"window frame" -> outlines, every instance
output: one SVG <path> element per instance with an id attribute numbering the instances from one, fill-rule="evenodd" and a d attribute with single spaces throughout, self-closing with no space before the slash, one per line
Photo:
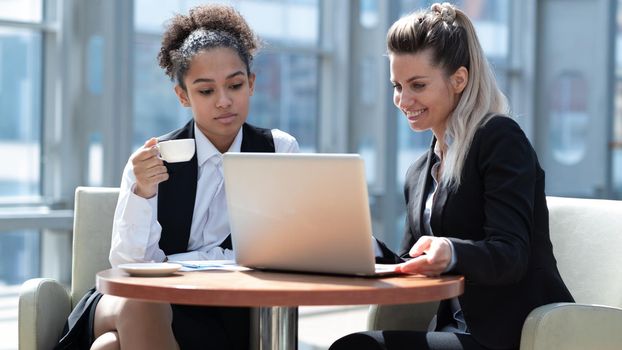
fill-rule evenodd
<path id="1" fill-rule="evenodd" d="M 0 233 L 16 229 L 41 229 L 49 227 L 53 228 L 70 229 L 70 224 L 72 213 L 58 196 L 54 196 L 49 190 L 50 184 L 50 170 L 48 166 L 47 156 L 51 153 L 50 148 L 54 146 L 50 141 L 49 129 L 61 113 L 57 108 L 55 88 L 59 78 L 55 68 L 62 59 L 58 54 L 63 51 L 59 49 L 59 38 L 61 30 L 61 24 L 56 17 L 59 2 L 53 1 L 43 1 L 43 17 L 41 22 L 0 19 L 0 27 L 15 29 L 23 29 L 41 34 L 41 52 L 42 76 L 40 77 L 42 106 L 39 118 L 42 127 L 39 142 L 41 150 L 40 184 L 40 194 L 24 198 L 0 197 L 0 208 L 4 210 L 0 214 Z"/>

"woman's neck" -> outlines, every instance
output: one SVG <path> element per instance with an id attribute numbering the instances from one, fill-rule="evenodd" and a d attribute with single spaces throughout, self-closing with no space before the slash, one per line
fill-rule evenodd
<path id="1" fill-rule="evenodd" d="M 445 128 L 442 128 L 442 130 L 433 130 L 434 135 L 437 141 L 436 140 L 436 145 L 439 151 L 441 159 L 443 159 L 445 154 L 447 150 L 447 145 L 445 141 Z"/>
<path id="2" fill-rule="evenodd" d="M 199 129 L 203 134 L 221 154 L 227 152 L 233 143 L 237 134 L 237 133 L 231 136 L 229 135 L 218 135 L 213 133 L 207 132 L 199 126 Z"/>
<path id="3" fill-rule="evenodd" d="M 233 143 L 234 139 L 227 140 L 221 141 L 212 140 L 211 138 L 208 138 L 219 152 L 223 153 L 227 152 Z"/>

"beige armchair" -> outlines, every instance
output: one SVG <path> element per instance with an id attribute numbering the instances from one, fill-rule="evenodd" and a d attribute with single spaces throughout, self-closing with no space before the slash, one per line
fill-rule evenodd
<path id="1" fill-rule="evenodd" d="M 119 192 L 117 188 L 107 188 L 77 187 L 75 194 L 75 203 L 73 237 L 72 278 L 71 288 L 69 292 L 57 281 L 47 278 L 37 278 L 26 281 L 22 286 L 19 299 L 18 316 L 18 329 L 19 336 L 18 345 L 20 350 L 34 350 L 51 349 L 58 341 L 68 315 L 86 291 L 95 285 L 95 275 L 98 271 L 110 268 L 108 257 L 110 246 L 113 218 Z"/>
<path id="2" fill-rule="evenodd" d="M 68 315 L 84 294 L 95 285 L 95 276 L 97 272 L 110 268 L 108 257 L 110 248 L 113 219 L 119 193 L 119 188 L 77 187 L 75 194 L 75 200 L 73 240 L 72 275 L 71 288 L 69 292 L 57 281 L 47 278 L 38 278 L 29 280 L 24 283 L 20 292 L 18 312 L 18 346 L 20 350 L 37 350 L 52 349 L 59 339 Z M 258 323 L 258 310 L 253 308 L 251 322 L 251 340 L 250 349 L 257 349 L 260 343 L 256 341 L 259 330 Z"/>
<path id="3" fill-rule="evenodd" d="M 622 264 L 622 258 L 618 251 L 622 248 L 622 201 L 548 197 L 547 202 L 550 214 L 550 232 L 560 272 L 577 303 L 555 303 L 542 306 L 532 311 L 523 325 L 520 350 L 577 349 L 592 349 L 607 350 L 620 349 L 622 342 L 622 274 L 619 269 Z M 386 329 L 426 330 L 436 310 L 436 303 L 415 305 L 371 306 L 368 319 L 368 330 Z"/>

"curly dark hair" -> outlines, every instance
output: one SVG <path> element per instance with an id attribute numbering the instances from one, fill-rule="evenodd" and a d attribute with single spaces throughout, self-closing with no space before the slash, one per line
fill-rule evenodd
<path id="1" fill-rule="evenodd" d="M 258 49 L 260 44 L 259 40 L 246 21 L 238 11 L 229 6 L 214 4 L 193 7 L 187 15 L 177 14 L 168 22 L 164 33 L 158 58 L 160 66 L 172 80 L 177 79 L 177 83 L 184 88 L 183 78 L 187 72 L 191 60 L 199 51 L 220 47 L 230 48 L 237 52 L 239 56 L 246 66 L 248 75 L 250 72 L 250 68 L 254 54 Z"/>

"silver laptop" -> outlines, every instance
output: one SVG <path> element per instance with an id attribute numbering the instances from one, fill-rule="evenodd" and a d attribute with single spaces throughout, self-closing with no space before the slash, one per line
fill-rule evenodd
<path id="1" fill-rule="evenodd" d="M 371 276 L 393 272 L 391 265 L 376 265 L 373 251 L 371 223 L 363 159 L 358 154 L 295 154 L 261 153 L 225 153 L 223 162 L 226 193 L 233 247 L 237 264 L 255 268 L 336 274 Z"/>

